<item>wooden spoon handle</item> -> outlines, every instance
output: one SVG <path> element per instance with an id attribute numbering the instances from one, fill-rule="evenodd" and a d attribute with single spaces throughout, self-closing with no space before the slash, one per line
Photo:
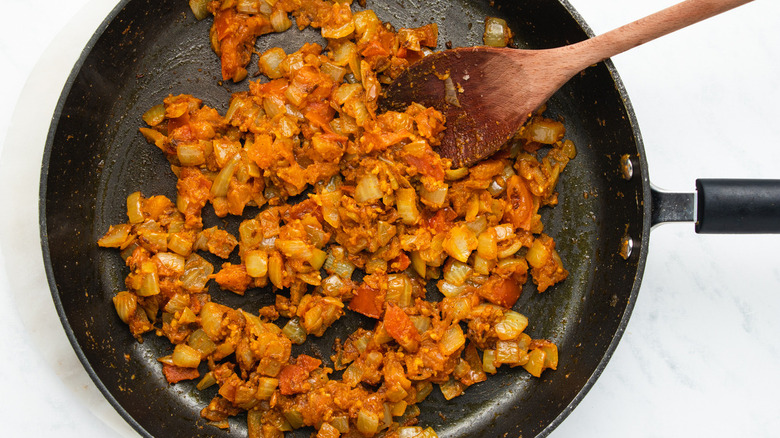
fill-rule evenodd
<path id="1" fill-rule="evenodd" d="M 652 40 L 747 3 L 753 0 L 687 0 L 623 26 L 582 42 L 558 49 L 565 53 L 566 64 L 570 67 L 572 75 L 596 63 Z"/>

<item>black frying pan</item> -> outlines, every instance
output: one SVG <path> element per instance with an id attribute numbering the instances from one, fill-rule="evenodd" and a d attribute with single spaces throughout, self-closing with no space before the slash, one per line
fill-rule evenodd
<path id="1" fill-rule="evenodd" d="M 139 345 L 114 313 L 111 296 L 122 288 L 126 270 L 116 251 L 98 249 L 95 242 L 112 224 L 125 222 L 124 198 L 133 191 L 174 197 L 174 178 L 164 157 L 138 134 L 142 113 L 169 94 L 191 93 L 224 112 L 230 93 L 246 89 L 246 84 L 219 83 L 219 64 L 208 43 L 209 20 L 195 22 L 184 0 L 126 0 L 115 10 L 93 38 L 68 81 L 54 117 L 45 152 L 41 184 L 41 227 L 46 269 L 57 309 L 77 354 L 98 387 L 117 410 L 143 436 L 245 436 L 245 425 L 239 417 L 226 432 L 207 426 L 198 414 L 215 393 L 197 391 L 191 382 L 168 386 L 155 359 L 170 352 L 170 344 L 152 336 Z M 692 220 L 691 195 L 672 195 L 651 191 L 641 139 L 626 94 L 610 62 L 598 64 L 575 78 L 549 101 L 549 113 L 564 118 L 568 136 L 579 146 L 579 157 L 569 165 L 559 185 L 560 206 L 543 212 L 548 234 L 554 236 L 571 277 L 542 295 L 527 289 L 515 307 L 531 319 L 531 336 L 556 341 L 561 353 L 559 369 L 535 380 L 519 370 L 504 369 L 487 381 L 469 388 L 464 395 L 448 402 L 435 391 L 422 405 L 421 423 L 434 427 L 441 436 L 531 436 L 549 433 L 574 408 L 600 374 L 620 338 L 636 298 L 645 263 L 650 229 L 654 223 L 676 219 Z M 397 27 L 416 26 L 432 21 L 439 23 L 441 45 L 450 40 L 454 46 L 481 44 L 481 20 L 486 14 L 507 19 L 521 47 L 547 48 L 579 41 L 589 36 L 583 21 L 569 5 L 553 0 L 499 1 L 461 1 L 369 1 L 368 6 Z M 213 287 L 211 293 L 216 301 L 253 310 L 274 300 L 269 290 L 253 290 L 241 298 Z M 352 314 L 304 351 L 328 357 L 334 337 L 344 337 L 365 321 Z M 259 38 L 259 51 L 276 45 L 294 51 L 305 41 L 317 41 L 317 31 L 292 32 Z M 218 224 L 234 231 L 238 221 L 206 217 L 207 224 Z M 752 225 L 760 224 L 770 212 L 762 211 Z M 310 430 L 302 430 L 295 436 L 308 436 Z"/>

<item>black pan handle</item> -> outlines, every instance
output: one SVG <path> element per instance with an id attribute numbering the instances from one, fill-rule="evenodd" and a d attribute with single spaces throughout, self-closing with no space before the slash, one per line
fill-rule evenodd
<path id="1" fill-rule="evenodd" d="M 697 193 L 697 211 L 696 232 L 714 234 L 753 234 L 780 233 L 780 180 L 710 179 L 700 179 L 696 181 Z"/>
<path id="2" fill-rule="evenodd" d="M 697 193 L 669 193 L 652 188 L 652 215 L 651 220 L 653 225 L 669 222 L 686 221 L 696 221 L 695 228 L 696 232 L 702 234 L 761 234 L 780 233 L 780 180 L 726 179 L 697 179 L 696 184 Z"/>

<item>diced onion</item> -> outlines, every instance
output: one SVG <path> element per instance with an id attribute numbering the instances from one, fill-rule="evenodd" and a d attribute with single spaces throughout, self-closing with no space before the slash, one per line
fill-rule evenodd
<path id="1" fill-rule="evenodd" d="M 344 281 L 339 275 L 332 274 L 324 279 L 321 283 L 321 288 L 323 295 L 335 297 L 340 296 L 345 285 Z"/>
<path id="2" fill-rule="evenodd" d="M 213 265 L 212 265 L 202 257 L 194 253 L 189 255 L 185 263 L 184 272 L 180 278 L 182 286 L 186 289 L 192 291 L 199 291 L 203 290 L 210 276 L 214 270 Z"/>
<path id="3" fill-rule="evenodd" d="M 355 201 L 360 203 L 371 202 L 381 199 L 384 195 L 380 187 L 378 177 L 372 173 L 368 173 L 363 175 L 358 179 L 355 194 Z"/>
<path id="4" fill-rule="evenodd" d="M 420 215 L 417 205 L 417 196 L 415 190 L 412 188 L 399 188 L 396 192 L 396 205 L 398 213 L 405 225 L 413 225 L 419 221 Z"/>
<path id="5" fill-rule="evenodd" d="M 202 357 L 205 357 L 213 353 L 216 349 L 216 345 L 206 333 L 203 329 L 197 329 L 188 337 L 187 344 L 191 347 L 199 351 Z"/>
<path id="6" fill-rule="evenodd" d="M 262 429 L 263 429 L 262 418 L 264 415 L 264 411 L 257 409 L 252 409 L 247 412 L 247 438 L 260 438 L 264 436 Z"/>
<path id="7" fill-rule="evenodd" d="M 434 191 L 429 191 L 423 187 L 420 192 L 420 196 L 422 200 L 427 201 L 432 207 L 439 208 L 444 205 L 448 191 L 448 187 L 445 186 Z"/>
<path id="8" fill-rule="evenodd" d="M 342 381 L 346 384 L 352 387 L 356 386 L 361 380 L 364 372 L 363 368 L 354 363 L 352 363 L 347 367 L 342 376 Z"/>
<path id="9" fill-rule="evenodd" d="M 474 270 L 477 274 L 484 275 L 489 275 L 492 269 L 495 265 L 495 260 L 487 260 L 483 258 L 478 254 L 473 256 L 473 264 Z"/>
<path id="10" fill-rule="evenodd" d="M 268 117 L 273 118 L 287 113 L 287 109 L 284 101 L 282 98 L 275 96 L 268 96 L 263 99 L 263 107 Z"/>
<path id="11" fill-rule="evenodd" d="M 562 150 L 565 155 L 570 159 L 574 159 L 576 157 L 577 153 L 575 145 L 571 140 L 565 140 L 562 145 Z"/>
<path id="12" fill-rule="evenodd" d="M 284 75 L 280 67 L 282 62 L 287 56 L 283 48 L 275 47 L 264 52 L 259 58 L 258 62 L 261 72 L 269 78 L 274 79 L 280 78 Z"/>
<path id="13" fill-rule="evenodd" d="M 514 230 L 511 224 L 500 224 L 492 228 L 495 232 L 498 241 L 502 241 L 515 236 Z"/>
<path id="14" fill-rule="evenodd" d="M 465 345 L 465 338 L 461 328 L 458 324 L 453 324 L 446 330 L 439 343 L 439 347 L 443 354 L 450 356 Z"/>
<path id="15" fill-rule="evenodd" d="M 495 350 L 489 349 L 483 350 L 482 366 L 482 370 L 487 373 L 494 374 L 498 371 L 495 365 Z"/>
<path id="16" fill-rule="evenodd" d="M 292 342 L 299 345 L 303 344 L 306 340 L 307 335 L 306 331 L 298 318 L 292 318 L 282 329 L 282 333 Z"/>
<path id="17" fill-rule="evenodd" d="M 505 247 L 503 247 L 498 251 L 497 256 L 500 259 L 510 257 L 517 253 L 522 247 L 522 243 L 520 240 L 516 240 L 513 242 L 511 244 Z"/>
<path id="18" fill-rule="evenodd" d="M 276 254 L 269 255 L 268 264 L 268 276 L 274 286 L 281 289 L 283 286 L 283 262 L 280 255 Z"/>
<path id="19" fill-rule="evenodd" d="M 331 55 L 333 56 L 333 60 L 337 65 L 342 66 L 346 66 L 352 58 L 352 57 L 357 55 L 357 49 L 356 44 L 350 41 L 344 41 L 336 44 L 336 42 L 332 42 L 333 46 L 334 46 L 331 51 Z"/>
<path id="20" fill-rule="evenodd" d="M 422 278 L 426 278 L 427 267 L 426 263 L 421 256 L 419 251 L 413 251 L 410 255 L 411 264 L 416 273 Z"/>
<path id="21" fill-rule="evenodd" d="M 211 187 L 211 194 L 215 197 L 223 197 L 227 195 L 230 181 L 235 173 L 241 158 L 240 154 L 236 154 L 230 160 L 225 167 L 220 170 Z"/>
<path id="22" fill-rule="evenodd" d="M 411 304 L 412 290 L 412 286 L 411 281 L 407 275 L 403 274 L 390 274 L 388 277 L 388 288 L 385 300 L 395 302 L 401 307 L 406 307 Z"/>
<path id="23" fill-rule="evenodd" d="M 132 227 L 128 224 L 119 224 L 121 225 L 111 226 L 104 236 L 98 240 L 98 245 L 102 247 L 119 248 L 126 242 L 130 233 Z"/>
<path id="24" fill-rule="evenodd" d="M 330 77 L 335 83 L 341 83 L 346 73 L 346 69 L 343 67 L 330 62 L 325 62 L 321 65 L 320 69 L 323 73 Z"/>
<path id="25" fill-rule="evenodd" d="M 487 219 L 485 215 L 480 215 L 473 220 L 466 223 L 467 227 L 474 232 L 474 234 L 478 236 L 481 233 L 486 230 L 488 226 Z"/>
<path id="26" fill-rule="evenodd" d="M 461 286 L 470 276 L 473 270 L 473 268 L 467 264 L 459 261 L 454 261 L 447 265 L 444 270 L 444 280 L 456 286 Z"/>
<path id="27" fill-rule="evenodd" d="M 270 400 L 276 389 L 278 385 L 278 379 L 267 377 L 260 377 L 258 380 L 258 384 L 257 391 L 255 395 L 259 400 Z"/>
<path id="28" fill-rule="evenodd" d="M 284 91 L 284 95 L 290 103 L 296 107 L 300 108 L 303 104 L 308 94 L 305 90 L 294 84 L 290 84 Z"/>
<path id="29" fill-rule="evenodd" d="M 255 278 L 261 278 L 266 276 L 268 269 L 268 257 L 266 252 L 261 250 L 253 250 L 246 253 L 244 257 L 244 262 L 246 266 L 247 274 Z"/>
<path id="30" fill-rule="evenodd" d="M 419 403 L 426 399 L 428 395 L 430 395 L 433 389 L 432 383 L 428 381 L 423 381 L 418 384 L 417 389 L 417 393 L 415 397 L 415 402 Z M 409 407 L 418 413 L 419 413 L 419 409 L 415 405 Z"/>
<path id="31" fill-rule="evenodd" d="M 191 253 L 192 249 L 192 244 L 193 242 L 187 239 L 184 234 L 174 233 L 169 233 L 168 238 L 167 245 L 169 250 L 179 255 L 183 256 L 187 256 Z"/>
<path id="32" fill-rule="evenodd" d="M 438 286 L 439 289 L 442 294 L 447 297 L 455 297 L 469 289 L 466 285 L 457 285 L 450 283 L 446 281 L 439 281 Z"/>
<path id="33" fill-rule="evenodd" d="M 177 158 L 182 166 L 198 166 L 205 163 L 205 159 L 204 150 L 199 143 L 181 143 L 176 147 Z"/>
<path id="34" fill-rule="evenodd" d="M 293 429 L 298 429 L 304 425 L 304 420 L 303 416 L 301 412 L 295 409 L 291 409 L 283 411 L 283 415 Z"/>
<path id="35" fill-rule="evenodd" d="M 494 17 L 487 17 L 485 21 L 485 30 L 483 36 L 483 41 L 486 46 L 495 47 L 506 47 L 511 39 L 511 33 L 505 20 Z"/>
<path id="36" fill-rule="evenodd" d="M 451 229 L 447 237 L 443 243 L 443 249 L 452 257 L 464 263 L 467 262 L 472 250 L 476 249 L 478 245 L 477 239 L 473 232 L 464 224 Z"/>
<path id="37" fill-rule="evenodd" d="M 495 260 L 498 256 L 498 249 L 497 244 L 498 240 L 496 232 L 494 228 L 490 228 L 479 234 L 478 239 L 477 253 L 483 260 Z"/>
<path id="38" fill-rule="evenodd" d="M 366 435 L 371 435 L 375 434 L 378 430 L 379 423 L 379 419 L 377 415 L 367 409 L 363 408 L 358 413 L 357 419 L 356 423 L 358 431 Z"/>
<path id="39" fill-rule="evenodd" d="M 462 168 L 450 169 L 445 170 L 445 178 L 448 180 L 457 180 L 462 178 L 468 175 L 469 171 L 468 167 L 460 167 Z"/>
<path id="40" fill-rule="evenodd" d="M 446 400 L 450 400 L 462 394 L 465 388 L 463 384 L 458 381 L 454 379 L 451 379 L 446 382 L 440 385 L 440 389 L 443 395 Z"/>
<path id="41" fill-rule="evenodd" d="M 191 368 L 196 368 L 200 364 L 201 358 L 201 353 L 195 349 L 186 344 L 178 344 L 175 348 L 172 357 L 173 364 L 180 367 Z"/>
<path id="42" fill-rule="evenodd" d="M 271 25 L 275 32 L 283 32 L 287 30 L 291 27 L 292 23 L 287 14 L 284 10 L 280 9 L 275 9 L 270 16 L 270 21 Z"/>
<path id="43" fill-rule="evenodd" d="M 173 314 L 182 310 L 187 307 L 190 303 L 190 295 L 186 293 L 176 293 L 171 297 L 165 305 L 163 309 L 166 312 Z"/>
<path id="44" fill-rule="evenodd" d="M 522 134 L 523 138 L 536 142 L 544 144 L 553 144 L 562 139 L 565 132 L 565 128 L 562 122 L 544 118 L 538 117 L 532 120 L 525 128 Z"/>
<path id="45" fill-rule="evenodd" d="M 310 264 L 313 269 L 318 270 L 322 267 L 328 255 L 326 252 L 317 248 L 313 248 L 311 251 L 311 255 L 308 259 L 308 263 Z"/>
<path id="46" fill-rule="evenodd" d="M 528 325 L 528 318 L 517 312 L 509 310 L 504 314 L 504 318 L 495 325 L 495 330 L 497 335 L 500 340 L 509 340 L 518 338 Z"/>
<path id="47" fill-rule="evenodd" d="M 366 273 L 371 274 L 379 272 L 387 272 L 387 260 L 374 258 L 365 263 L 365 268 Z"/>
<path id="48" fill-rule="evenodd" d="M 417 330 L 421 334 L 427 331 L 431 326 L 431 320 L 428 316 L 414 315 L 409 315 L 410 319 Z"/>
<path id="49" fill-rule="evenodd" d="M 137 309 L 137 296 L 127 291 L 122 291 L 112 298 L 113 302 L 118 315 L 123 322 L 127 324 L 135 314 Z"/>
<path id="50" fill-rule="evenodd" d="M 449 75 L 444 81 L 445 93 L 444 99 L 446 104 L 459 108 L 461 107 L 458 97 L 458 92 L 452 79 Z"/>
<path id="51" fill-rule="evenodd" d="M 553 369 L 553 370 L 557 369 L 558 361 L 558 353 L 557 346 L 551 342 L 547 342 L 538 348 L 545 352 L 544 367 Z"/>
<path id="52" fill-rule="evenodd" d="M 344 279 L 350 280 L 355 269 L 355 265 L 346 259 L 346 252 L 342 247 L 336 246 L 331 246 L 330 251 L 324 265 L 324 269 L 329 273 L 333 273 Z"/>
<path id="53" fill-rule="evenodd" d="M 345 434 L 349 431 L 349 420 L 347 416 L 342 415 L 334 417 L 331 421 L 330 424 L 334 426 L 340 433 Z"/>
<path id="54" fill-rule="evenodd" d="M 203 330 L 212 340 L 216 340 L 220 338 L 221 330 L 222 326 L 221 326 L 225 311 L 223 307 L 215 303 L 210 302 L 205 304 L 204 304 L 199 315 L 201 319 L 201 326 Z"/>
<path id="55" fill-rule="evenodd" d="M 165 118 L 165 107 L 163 103 L 158 105 L 154 106 L 148 110 L 142 115 L 142 119 L 150 126 L 156 126 L 163 122 Z M 194 0 L 190 0 L 190 4 L 192 4 Z"/>
<path id="56" fill-rule="evenodd" d="M 154 257 L 159 261 L 161 265 L 175 273 L 183 273 L 185 268 L 185 258 L 178 254 L 167 252 L 157 253 Z"/>
<path id="57" fill-rule="evenodd" d="M 423 428 L 418 426 L 406 426 L 397 428 L 398 438 L 418 438 L 422 436 L 423 432 Z"/>
<path id="58" fill-rule="evenodd" d="M 528 361 L 522 365 L 525 370 L 535 377 L 539 378 L 544 368 L 545 357 L 546 355 L 544 351 L 540 349 L 533 349 L 528 354 Z"/>
<path id="59" fill-rule="evenodd" d="M 139 296 L 146 297 L 156 295 L 160 293 L 159 280 L 156 272 L 151 272 L 143 274 L 142 279 L 141 285 L 137 292 Z"/>
<path id="60" fill-rule="evenodd" d="M 140 223 L 144 221 L 144 215 L 142 211 L 142 197 L 141 192 L 134 192 L 127 197 L 127 213 L 129 220 L 130 224 L 136 224 Z"/>
<path id="61" fill-rule="evenodd" d="M 274 246 L 287 257 L 302 260 L 309 260 L 312 256 L 313 247 L 302 240 L 287 240 L 277 239 Z"/>
<path id="62" fill-rule="evenodd" d="M 501 364 L 518 365 L 521 361 L 521 351 L 516 341 L 496 341 L 495 358 L 495 362 Z"/>
<path id="63" fill-rule="evenodd" d="M 201 380 L 197 383 L 196 388 L 201 391 L 210 387 L 216 384 L 217 382 L 213 372 L 210 371 L 205 374 Z"/>
<path id="64" fill-rule="evenodd" d="M 322 211 L 323 219 L 330 225 L 335 228 L 338 228 L 341 222 L 340 216 L 338 210 L 339 203 L 342 196 L 341 192 L 338 189 L 337 191 L 323 192 L 320 196 L 322 203 Z"/>
<path id="65" fill-rule="evenodd" d="M 549 249 L 538 239 L 536 239 L 528 250 L 525 256 L 528 264 L 535 268 L 540 268 L 545 265 L 551 256 Z"/>

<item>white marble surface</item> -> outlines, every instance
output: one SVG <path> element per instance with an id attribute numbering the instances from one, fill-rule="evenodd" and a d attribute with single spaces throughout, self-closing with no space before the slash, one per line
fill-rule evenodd
<path id="1" fill-rule="evenodd" d="M 696 236 L 691 224 L 661 226 L 653 231 L 644 282 L 626 333 L 605 372 L 580 405 L 551 436 L 555 437 L 777 436 L 780 432 L 780 273 L 777 236 Z M 54 310 L 43 272 L 37 226 L 37 197 L 41 154 L 50 117 L 65 79 L 82 47 L 117 0 L 0 0 L 0 140 L 4 140 L 0 165 L 0 196 L 6 203 L 0 218 L 0 345 L 4 354 L 0 366 L 2 377 L 0 418 L 4 436 L 106 437 L 135 435 L 96 390 L 72 352 Z M 780 1 L 757 1 L 614 58 L 640 121 L 653 183 L 669 190 L 691 191 L 696 177 L 741 177 L 780 178 L 780 142 L 778 138 L 780 90 Z M 570 0 L 598 34 L 675 2 L 670 0 Z"/>

